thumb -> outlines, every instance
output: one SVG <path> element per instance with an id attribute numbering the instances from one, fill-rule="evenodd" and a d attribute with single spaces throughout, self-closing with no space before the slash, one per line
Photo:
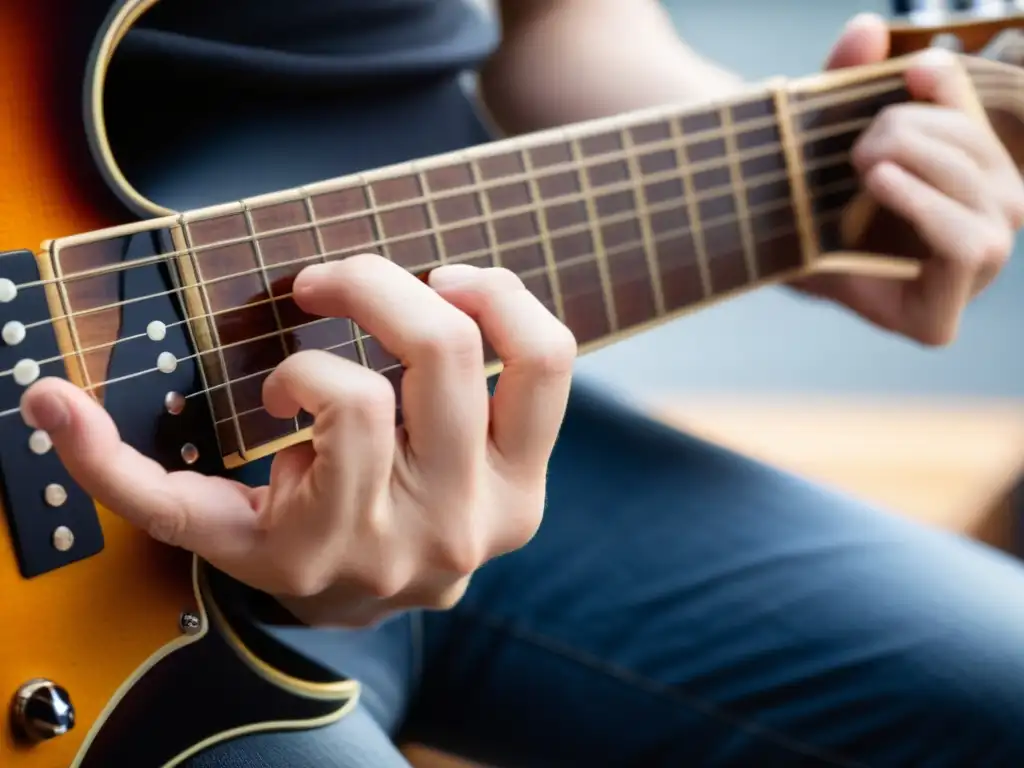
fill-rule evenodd
<path id="1" fill-rule="evenodd" d="M 848 22 L 839 38 L 833 46 L 826 60 L 825 69 L 830 70 L 862 65 L 878 63 L 888 58 L 890 50 L 890 35 L 888 25 L 882 17 L 876 14 L 863 13 L 855 16 Z"/>
<path id="2" fill-rule="evenodd" d="M 27 424 L 48 434 L 61 461 L 78 484 L 103 506 L 125 516 L 144 527 L 148 527 L 145 518 L 152 508 L 157 507 L 159 516 L 172 514 L 165 507 L 174 497 L 169 491 L 166 472 L 155 462 L 145 458 L 123 443 L 116 426 L 107 411 L 87 393 L 69 382 L 55 378 L 43 378 L 27 389 L 21 400 L 21 411 Z"/>
<path id="3" fill-rule="evenodd" d="M 247 503 L 247 489 L 219 478 L 181 472 L 171 475 L 157 462 L 144 456 L 123 442 L 115 424 L 105 409 L 87 393 L 69 382 L 45 377 L 28 388 L 21 399 L 21 411 L 27 424 L 48 434 L 61 461 L 78 484 L 100 504 L 162 541 L 195 551 L 200 547 L 200 554 L 223 554 L 225 541 L 246 542 L 240 535 L 253 528 L 253 510 Z M 201 512 L 213 508 L 213 513 L 204 517 Z"/>

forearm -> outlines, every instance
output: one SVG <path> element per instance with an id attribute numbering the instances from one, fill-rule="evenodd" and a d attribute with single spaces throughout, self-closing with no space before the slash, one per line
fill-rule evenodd
<path id="1" fill-rule="evenodd" d="M 662 104 L 692 101 L 726 94 L 742 86 L 741 78 L 699 55 L 679 37 L 669 17 L 656 0 L 505 0 L 502 10 L 504 43 L 481 72 L 481 87 L 484 103 L 500 129 L 511 135 Z"/>

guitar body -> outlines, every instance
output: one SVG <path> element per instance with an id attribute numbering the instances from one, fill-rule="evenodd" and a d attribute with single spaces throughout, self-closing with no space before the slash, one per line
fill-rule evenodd
<path id="1" fill-rule="evenodd" d="M 16 416 L 0 426 L 5 513 L 0 544 L 0 692 L 5 708 L 22 685 L 38 677 L 53 682 L 69 694 L 77 724 L 63 736 L 35 743 L 23 739 L 8 716 L 0 720 L 0 764 L 6 768 L 114 767 L 148 768 L 173 764 L 191 750 L 247 730 L 312 726 L 336 720 L 356 701 L 356 686 L 297 659 L 258 660 L 212 601 L 205 570 L 189 553 L 161 545 L 65 484 L 67 499 L 62 506 L 31 509 L 49 484 L 59 480 L 61 471 L 52 450 L 40 457 L 28 449 L 30 431 Z M 0 259 L 0 273 L 36 270 L 44 240 L 131 221 L 96 169 L 83 122 L 83 91 L 95 31 L 101 27 L 110 4 L 104 0 L 8 0 L 0 5 L 0 252 L 22 252 Z M 132 321 L 129 304 L 118 318 L 103 312 L 77 319 L 74 330 L 89 346 L 123 337 Z M 149 275 L 136 285 L 104 280 L 91 281 L 80 301 L 103 305 L 143 290 L 160 275 Z M 53 545 L 54 532 L 63 524 L 76 541 L 64 552 Z M 121 255 L 106 252 L 89 256 L 93 266 Z M 10 499 L 19 494 L 22 502 L 19 520 Z M 117 356 L 106 355 L 106 366 L 117 368 Z M 145 434 L 139 441 L 155 440 L 159 435 Z M 290 666 L 306 680 L 284 672 Z M 119 424 L 133 415 L 123 412 Z"/>
<path id="2" fill-rule="evenodd" d="M 572 143 L 536 135 L 525 150 L 501 142 L 469 152 L 312 185 L 187 216 L 156 210 L 122 179 L 106 144 L 97 87 L 120 39 L 156 0 L 125 0 L 111 13 L 109 0 L 0 0 L 0 438 L 0 696 L 10 701 L 10 717 L 0 718 L 0 768 L 170 768 L 212 744 L 256 730 L 315 728 L 338 720 L 356 705 L 358 684 L 289 651 L 248 614 L 246 590 L 183 551 L 165 546 L 96 504 L 72 481 L 45 440 L 16 413 L 20 394 L 36 375 L 61 376 L 93 392 L 107 408 L 126 442 L 167 467 L 219 475 L 232 457 L 259 458 L 301 438 L 308 424 L 281 425 L 260 410 L 260 379 L 230 374 L 240 364 L 265 375 L 259 353 L 250 361 L 231 356 L 232 344 L 259 340 L 260 322 L 293 347 L 339 348 L 382 374 L 397 367 L 365 339 L 353 340 L 331 325 L 325 341 L 300 322 L 286 329 L 267 307 L 253 322 L 222 323 L 189 298 L 213 283 L 221 316 L 245 309 L 262 281 L 237 265 L 242 246 L 276 260 L 270 266 L 294 273 L 306 262 L 385 246 L 379 222 L 421 240 L 403 251 L 396 236 L 386 245 L 392 259 L 411 270 L 434 247 L 438 263 L 503 263 L 570 327 L 587 350 L 720 298 L 815 269 L 842 268 L 838 221 L 857 185 L 845 160 L 860 124 L 903 97 L 899 61 L 862 72 L 835 73 L 681 117 L 668 110 L 589 126 Z M 424 185 L 451 200 L 512 191 L 484 227 L 474 207 L 445 207 L 447 231 L 460 222 L 463 238 L 437 236 L 418 191 Z M 1024 109 L 1017 71 L 979 68 L 975 79 L 989 107 L 1007 106 L 1018 138 Z M 228 420 L 200 357 L 217 352 L 231 400 Z M 706 171 L 697 190 L 693 168 L 700 163 L 728 178 L 724 194 Z M 205 323 L 217 333 L 214 347 L 189 335 Z M 627 131 L 637 153 L 629 162 L 620 155 Z M 688 164 L 681 140 L 705 154 Z M 861 260 L 884 275 L 893 264 Z M 166 354 L 175 365 L 145 371 Z M 533 226 L 533 210 L 548 222 L 544 232 Z M 728 123 L 735 148 L 717 134 Z M 154 213 L 152 221 L 133 221 L 141 209 Z M 260 255 L 258 272 L 272 290 Z"/>

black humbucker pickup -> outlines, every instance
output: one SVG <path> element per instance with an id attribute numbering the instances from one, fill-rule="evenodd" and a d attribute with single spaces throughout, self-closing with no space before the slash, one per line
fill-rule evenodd
<path id="1" fill-rule="evenodd" d="M 25 387 L 16 380 L 13 371 L 20 361 L 31 360 L 39 363 L 40 375 L 67 379 L 66 368 L 59 349 L 44 288 L 41 284 L 35 255 L 31 251 L 0 252 L 0 327 L 17 338 L 17 323 L 24 327 L 24 338 L 14 345 L 0 339 L 0 415 L 0 466 L 0 488 L 14 549 L 22 575 L 26 578 L 38 576 L 99 553 L 103 549 L 104 541 L 95 503 L 73 480 L 52 448 L 43 453 L 35 453 L 30 446 L 33 429 L 26 424 L 17 410 Z M 47 486 L 52 488 L 51 499 L 62 502 L 56 505 L 47 502 Z M 10 299 L 12 288 L 16 288 L 16 295 Z"/>

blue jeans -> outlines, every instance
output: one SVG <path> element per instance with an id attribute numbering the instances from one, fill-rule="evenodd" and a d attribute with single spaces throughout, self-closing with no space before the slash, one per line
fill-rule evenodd
<path id="1" fill-rule="evenodd" d="M 482 568 L 462 603 L 449 612 L 413 612 L 366 631 L 290 629 L 287 640 L 364 683 L 364 696 L 353 714 L 323 731 L 248 736 L 198 756 L 189 768 L 396 768 L 407 765 L 393 744 L 410 738 L 498 766 L 793 766 L 1024 766 L 1024 570 L 1017 561 L 969 540 L 923 527 L 668 429 L 587 387 L 577 385 L 551 466 L 548 510 L 539 533 L 529 545 Z"/>

